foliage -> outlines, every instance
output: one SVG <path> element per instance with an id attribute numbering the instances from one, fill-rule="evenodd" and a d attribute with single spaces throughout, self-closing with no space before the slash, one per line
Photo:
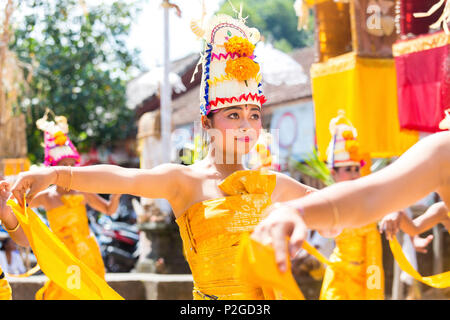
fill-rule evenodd
<path id="1" fill-rule="evenodd" d="M 85 0 L 20 0 L 20 15 L 16 16 L 15 33 L 10 48 L 16 52 L 20 60 L 33 66 L 33 78 L 30 84 L 31 99 L 24 98 L 21 102 L 21 108 L 27 115 L 27 136 L 29 155 L 31 162 L 39 162 L 43 160 L 42 133 L 35 127 L 35 121 L 41 117 L 48 106 L 57 114 L 66 116 L 69 121 L 71 138 L 80 151 L 87 151 L 92 145 L 102 145 L 111 146 L 115 141 L 126 138 L 134 129 L 134 112 L 125 107 L 126 82 L 129 78 L 130 71 L 139 66 L 136 56 L 137 52 L 129 50 L 125 43 L 133 18 L 139 9 L 139 1 L 132 4 L 125 0 L 104 1 L 100 4 L 85 6 Z"/>
<path id="2" fill-rule="evenodd" d="M 242 15 L 244 18 L 248 16 L 247 21 L 247 25 L 251 27 L 256 27 L 268 42 L 272 43 L 274 47 L 285 52 L 292 51 L 293 48 L 300 48 L 310 46 L 314 44 L 313 19 L 310 19 L 308 30 L 297 31 L 297 26 L 298 20 L 293 7 L 295 0 L 231 0 L 233 7 L 239 11 L 240 4 L 243 3 L 243 10 Z M 228 0 L 224 0 L 218 13 L 224 13 L 236 18 L 236 14 L 233 9 Z"/>
<path id="3" fill-rule="evenodd" d="M 293 166 L 299 171 L 304 174 L 319 180 L 323 182 L 327 186 L 332 185 L 334 182 L 329 170 L 325 163 L 319 159 L 317 152 L 314 148 L 313 152 L 309 155 L 304 164 L 298 161 L 292 160 Z"/>

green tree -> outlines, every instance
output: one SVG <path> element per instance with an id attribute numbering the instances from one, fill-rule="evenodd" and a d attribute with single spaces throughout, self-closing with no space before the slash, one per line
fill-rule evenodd
<path id="1" fill-rule="evenodd" d="M 125 106 L 126 83 L 130 77 L 130 71 L 140 66 L 136 51 L 130 51 L 125 44 L 134 17 L 139 9 L 139 1 L 116 0 L 85 8 L 83 0 L 20 0 L 20 6 L 22 16 L 18 15 L 15 27 L 15 36 L 9 47 L 17 53 L 20 60 L 34 66 L 32 70 L 33 76 L 30 86 L 29 98 L 22 99 L 21 106 L 27 116 L 27 137 L 29 157 L 32 162 L 43 162 L 42 132 L 36 128 L 35 121 L 40 118 L 48 107 L 57 114 L 67 116 L 70 127 L 70 136 L 80 151 L 86 151 L 93 145 L 113 146 L 114 142 L 127 137 L 135 129 L 134 112 Z"/>
<path id="2" fill-rule="evenodd" d="M 231 0 L 232 5 L 238 10 L 241 3 L 243 4 L 243 17 L 248 16 L 247 25 L 257 28 L 264 37 L 266 41 L 272 43 L 274 47 L 285 52 L 289 52 L 294 48 L 300 48 L 310 46 L 314 44 L 313 19 L 311 18 L 309 22 L 309 26 L 308 30 L 297 31 L 297 26 L 298 20 L 293 7 L 295 0 Z M 225 13 L 234 17 L 237 16 L 228 0 L 224 0 L 218 12 Z"/>

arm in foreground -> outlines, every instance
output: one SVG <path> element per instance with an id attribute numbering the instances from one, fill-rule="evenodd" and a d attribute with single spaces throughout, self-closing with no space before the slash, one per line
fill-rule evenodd
<path id="1" fill-rule="evenodd" d="M 285 268 L 284 262 L 287 252 L 286 237 L 290 237 L 289 248 L 292 253 L 299 250 L 305 237 L 305 225 L 311 229 L 327 229 L 332 230 L 337 228 L 358 227 L 378 220 L 388 213 L 397 211 L 419 200 L 433 191 L 438 191 L 446 202 L 450 201 L 450 142 L 450 132 L 441 132 L 421 140 L 391 165 L 377 172 L 354 181 L 349 181 L 336 184 L 299 199 L 290 201 L 268 208 L 269 216 L 256 227 L 253 236 L 257 240 L 264 243 L 271 242 L 277 252 L 276 257 L 280 269 Z M 293 234 L 302 235 L 293 239 Z"/>

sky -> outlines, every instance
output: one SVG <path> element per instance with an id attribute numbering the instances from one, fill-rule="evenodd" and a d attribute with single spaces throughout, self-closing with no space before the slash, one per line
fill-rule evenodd
<path id="1" fill-rule="evenodd" d="M 158 65 L 162 65 L 163 61 L 163 9 L 161 6 L 162 0 L 144 0 L 143 9 L 133 25 L 128 43 L 131 48 L 138 48 L 141 52 L 140 58 L 146 70 Z M 172 0 L 172 2 L 178 5 L 183 13 L 180 19 L 175 13 L 175 9 L 170 9 L 169 20 L 169 29 L 170 43 L 169 54 L 172 61 L 183 57 L 191 53 L 200 51 L 201 47 L 201 43 L 192 32 L 190 28 L 190 23 L 191 19 L 201 19 L 201 0 Z M 219 9 L 220 4 L 224 0 L 205 0 L 206 12 L 206 19 Z"/>

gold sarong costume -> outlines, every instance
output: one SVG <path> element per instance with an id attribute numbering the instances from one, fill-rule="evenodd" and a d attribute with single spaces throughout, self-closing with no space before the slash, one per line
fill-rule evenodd
<path id="1" fill-rule="evenodd" d="M 184 253 L 192 271 L 194 282 L 193 299 L 222 299 L 226 300 L 247 299 L 257 300 L 266 298 L 262 288 L 254 286 L 239 279 L 236 266 L 238 250 L 238 245 L 244 234 L 252 232 L 254 228 L 263 218 L 262 212 L 271 202 L 271 195 L 276 185 L 276 175 L 260 171 L 246 170 L 233 173 L 222 182 L 218 187 L 229 196 L 216 199 L 208 200 L 195 204 L 176 220 L 180 230 L 180 234 L 183 241 Z"/>
<path id="2" fill-rule="evenodd" d="M 354 229 L 344 229 L 342 233 L 335 238 L 336 243 L 336 247 L 329 259 L 334 265 L 328 266 L 325 272 L 320 297 L 321 300 L 380 300 L 384 299 L 384 273 L 382 261 L 382 247 L 380 234 L 375 223 L 363 227 Z"/>

